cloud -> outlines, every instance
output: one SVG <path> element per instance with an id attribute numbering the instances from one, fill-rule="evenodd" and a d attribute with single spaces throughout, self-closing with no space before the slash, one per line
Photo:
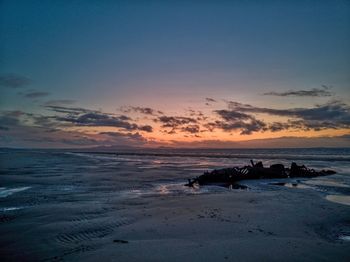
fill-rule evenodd
<path id="1" fill-rule="evenodd" d="M 346 104 L 340 101 L 332 101 L 322 105 L 317 105 L 313 107 L 309 108 L 302 108 L 280 109 L 275 109 L 260 107 L 256 107 L 249 105 L 236 102 L 229 102 L 229 108 L 236 111 L 240 112 L 251 113 L 259 113 L 279 116 L 294 117 L 312 121 L 330 121 L 339 123 L 343 123 L 348 125 L 350 120 L 350 107 Z"/>
<path id="2" fill-rule="evenodd" d="M 290 119 L 288 123 L 284 125 L 284 129 L 293 128 L 302 128 L 308 130 L 308 129 L 319 130 L 331 128 L 333 129 L 346 128 L 350 128 L 350 107 L 346 104 L 340 101 L 333 101 L 320 105 L 309 108 L 274 109 L 269 108 L 255 107 L 250 105 L 229 101 L 228 105 L 231 111 L 245 114 L 249 113 L 260 114 L 266 114 L 285 117 L 289 117 Z M 282 125 L 275 123 L 272 129 L 275 130 L 281 130 Z"/>
<path id="3" fill-rule="evenodd" d="M 17 126 L 19 123 L 18 119 L 16 118 L 4 115 L 2 116 L 0 116 L 0 124 L 3 128 L 3 130 L 7 129 L 7 131 L 10 127 Z"/>
<path id="4" fill-rule="evenodd" d="M 72 125 L 71 124 L 58 121 L 57 120 L 55 116 L 54 116 L 35 115 L 31 116 L 31 125 L 39 127 L 45 129 L 50 132 L 56 131 L 61 129 L 63 128 L 72 127 Z"/>
<path id="5" fill-rule="evenodd" d="M 46 132 L 50 132 L 66 127 L 71 126 L 61 122 L 56 121 L 55 117 L 51 116 L 43 116 L 45 115 L 27 113 L 19 110 L 12 111 L 0 111 L 0 126 L 4 127 L 8 130 L 11 130 L 21 128 L 25 126 L 34 126 L 40 128 Z"/>
<path id="6" fill-rule="evenodd" d="M 153 130 L 152 126 L 148 125 L 139 125 L 131 122 L 131 118 L 125 115 L 116 115 L 93 110 L 86 109 L 82 108 L 66 107 L 62 106 L 46 106 L 46 108 L 58 113 L 65 114 L 62 116 L 59 115 L 54 117 L 57 121 L 70 123 L 76 126 L 84 126 L 107 127 L 115 127 L 120 128 L 131 131 L 136 130 L 147 132 L 152 132 Z"/>
<path id="7" fill-rule="evenodd" d="M 163 115 L 153 120 L 156 122 L 160 122 L 162 128 L 169 129 L 169 128 L 172 130 L 162 130 L 166 133 L 171 134 L 176 134 L 176 131 L 179 130 L 186 132 L 192 133 L 197 129 L 195 125 L 196 123 L 197 125 L 198 121 L 196 118 L 180 116 L 167 116 Z M 198 128 L 199 130 L 199 125 Z"/>
<path id="8" fill-rule="evenodd" d="M 54 132 L 47 132 L 47 129 L 42 127 L 25 125 L 24 123 L 20 122 L 16 128 L 12 128 L 5 132 L 0 135 L 0 142 L 2 146 L 21 147 L 43 147 L 47 148 L 54 147 L 89 147 L 94 146 L 105 143 L 103 140 L 97 139 L 96 135 L 89 135 L 82 133 L 74 131 L 57 130 Z M 107 140 L 106 143 L 110 143 Z"/>
<path id="9" fill-rule="evenodd" d="M 241 113 L 236 111 L 224 110 L 215 110 L 214 112 L 218 114 L 221 118 L 227 121 L 247 120 L 248 120 L 252 118 L 252 116 L 248 115 L 249 114 Z"/>
<path id="10" fill-rule="evenodd" d="M 187 125 L 189 126 L 182 127 L 181 130 L 183 132 L 194 134 L 196 134 L 200 132 L 200 128 L 199 125 Z"/>
<path id="11" fill-rule="evenodd" d="M 98 134 L 105 135 L 115 138 L 131 138 L 135 140 L 144 141 L 146 141 L 144 137 L 137 132 L 138 133 L 131 133 L 113 132 L 101 132 Z"/>
<path id="12" fill-rule="evenodd" d="M 217 101 L 215 99 L 211 98 L 205 98 L 206 102 L 211 103 L 216 103 Z"/>
<path id="13" fill-rule="evenodd" d="M 292 126 L 287 123 L 278 122 L 274 122 L 270 124 L 268 129 L 273 132 L 277 132 L 291 128 L 291 127 Z"/>
<path id="14" fill-rule="evenodd" d="M 0 125 L 2 128 L 2 130 L 8 130 L 12 127 L 15 127 L 19 125 L 20 124 L 20 120 L 18 119 L 24 114 L 22 111 L 16 110 L 18 111 L 2 111 L 0 114 Z"/>
<path id="15" fill-rule="evenodd" d="M 249 135 L 253 133 L 253 132 L 266 131 L 266 125 L 263 121 L 255 119 L 252 118 L 252 119 L 246 122 L 244 121 L 232 121 L 228 122 L 224 121 L 219 121 L 211 122 L 207 124 L 206 125 L 207 128 L 212 131 L 216 128 L 222 129 L 222 130 L 227 132 L 236 131 L 240 131 L 241 136 L 242 135 Z"/>
<path id="16" fill-rule="evenodd" d="M 265 93 L 262 95 L 279 96 L 283 97 L 288 96 L 307 97 L 326 97 L 331 96 L 334 94 L 328 90 L 330 88 L 324 85 L 322 86 L 323 88 L 322 89 L 318 88 L 314 88 L 310 90 L 292 90 L 285 92 L 278 92 L 274 91 Z"/>
<path id="17" fill-rule="evenodd" d="M 218 102 L 214 99 L 212 98 L 205 98 L 206 103 L 204 104 L 208 106 L 209 106 L 213 103 L 214 103 Z"/>
<path id="18" fill-rule="evenodd" d="M 163 128 L 176 128 L 183 125 L 188 124 L 197 123 L 197 120 L 193 118 L 188 117 L 176 116 L 160 116 L 159 118 L 154 121 L 159 122 L 161 122 Z"/>
<path id="19" fill-rule="evenodd" d="M 62 106 L 71 105 L 77 102 L 75 101 L 77 100 L 64 99 L 60 99 L 58 100 L 50 100 L 46 102 L 45 102 L 43 106 Z"/>
<path id="20" fill-rule="evenodd" d="M 35 91 L 31 91 L 33 92 L 28 92 L 24 94 L 23 93 L 24 97 L 29 98 L 38 98 L 45 97 L 51 94 L 47 92 Z"/>
<path id="21" fill-rule="evenodd" d="M 5 126 L 0 126 L 0 130 L 7 131 L 9 130 L 9 128 Z"/>
<path id="22" fill-rule="evenodd" d="M 100 132 L 99 135 L 101 135 L 107 138 L 106 141 L 109 141 L 110 146 L 111 145 L 117 145 L 132 146 L 136 146 L 138 147 L 147 144 L 148 142 L 141 134 L 137 132 L 135 133 L 129 132 L 125 133 L 121 132 Z"/>
<path id="23" fill-rule="evenodd" d="M 123 128 L 127 130 L 133 130 L 137 129 L 137 125 L 136 124 L 132 124 L 124 120 L 124 117 L 113 116 L 106 114 L 98 112 L 89 112 L 76 116 L 78 115 L 68 115 L 61 117 L 56 117 L 56 120 L 69 122 L 77 125 L 78 126 L 103 126 L 118 127 Z"/>
<path id="24" fill-rule="evenodd" d="M 311 130 L 318 131 L 326 129 L 333 129 L 350 128 L 350 107 L 346 104 L 340 101 L 334 101 L 308 108 L 272 109 L 274 108 L 258 107 L 233 101 L 228 101 L 228 109 L 214 110 L 213 112 L 218 115 L 219 119 L 205 123 L 204 125 L 208 130 L 212 132 L 216 129 L 220 129 L 227 132 L 236 131 L 240 131 L 240 135 L 249 135 L 255 132 L 264 132 L 266 131 L 277 132 L 290 129 L 302 130 L 307 131 Z M 266 114 L 274 116 L 287 117 L 288 121 L 277 121 L 269 123 L 258 118 L 258 114 Z"/>
<path id="25" fill-rule="evenodd" d="M 14 74 L 3 74 L 5 75 L 0 75 L 0 86 L 6 87 L 9 88 L 19 88 L 24 87 L 32 83 L 32 80 L 26 77 L 20 75 Z"/>
<path id="26" fill-rule="evenodd" d="M 85 133 L 82 131 L 75 131 L 67 129 L 61 129 L 65 123 L 56 120 L 54 116 L 35 115 L 19 111 L 8 111 L 0 113 L 0 140 L 1 146 L 23 147 L 74 147 L 111 146 L 111 145 L 127 147 L 144 145 L 149 142 L 139 133 L 126 132 L 106 132 L 98 134 Z"/>
<path id="27" fill-rule="evenodd" d="M 230 110 L 215 110 L 214 112 L 221 118 L 214 122 L 210 122 L 205 125 L 208 130 L 212 131 L 217 128 L 227 132 L 236 131 L 240 131 L 240 135 L 249 135 L 254 132 L 265 131 L 266 129 L 266 124 L 262 121 L 255 118 L 254 116 L 236 111 Z"/>
<path id="28" fill-rule="evenodd" d="M 145 125 L 143 126 L 138 126 L 138 130 L 148 132 L 153 132 L 153 127 L 149 125 Z"/>
<path id="29" fill-rule="evenodd" d="M 99 112 L 97 111 L 83 108 L 75 107 L 58 106 L 56 105 L 47 105 L 45 106 L 48 110 L 53 111 L 57 113 L 63 113 L 71 115 L 77 115 L 85 113 L 94 112 Z"/>
<path id="30" fill-rule="evenodd" d="M 187 110 L 188 114 L 192 117 L 193 117 L 198 121 L 204 121 L 208 119 L 208 117 L 204 115 L 204 113 L 202 111 L 198 110 L 194 110 L 190 108 L 188 109 Z"/>
<path id="31" fill-rule="evenodd" d="M 146 115 L 151 115 L 155 116 L 158 115 L 162 115 L 163 113 L 162 111 L 153 109 L 149 107 L 130 106 L 128 107 L 121 107 L 120 110 L 125 113 L 136 112 L 136 113 L 140 113 Z"/>
<path id="32" fill-rule="evenodd" d="M 123 115 L 115 115 L 87 109 L 83 108 L 66 107 L 58 106 L 47 106 L 47 108 L 58 114 L 52 115 L 31 114 L 20 111 L 6 111 L 0 112 L 0 126 L 10 128 L 20 125 L 35 126 L 51 132 L 66 128 L 83 126 L 96 127 L 114 127 L 129 131 L 134 131 L 153 132 L 153 127 L 149 125 L 140 125 L 133 123 L 130 117 Z"/>

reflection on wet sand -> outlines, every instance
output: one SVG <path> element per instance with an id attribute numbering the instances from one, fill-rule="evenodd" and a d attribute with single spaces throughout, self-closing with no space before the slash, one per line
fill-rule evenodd
<path id="1" fill-rule="evenodd" d="M 291 182 L 277 182 L 275 183 L 271 183 L 271 185 L 275 185 L 282 186 L 290 188 L 308 189 L 309 189 L 313 188 L 304 184 Z"/>
<path id="2" fill-rule="evenodd" d="M 328 179 L 312 179 L 314 180 L 305 181 L 306 184 L 320 186 L 338 187 L 346 188 L 350 188 L 350 186 L 343 183 L 339 181 L 336 181 Z"/>
<path id="3" fill-rule="evenodd" d="M 333 202 L 345 205 L 350 205 L 350 196 L 346 195 L 327 195 L 326 198 L 328 200 L 332 202 Z"/>

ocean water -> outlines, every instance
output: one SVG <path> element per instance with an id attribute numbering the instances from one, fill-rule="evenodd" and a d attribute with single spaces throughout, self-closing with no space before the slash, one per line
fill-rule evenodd
<path id="1" fill-rule="evenodd" d="M 293 161 L 315 169 L 331 169 L 337 171 L 336 175 L 310 179 L 297 179 L 242 181 L 241 184 L 247 186 L 246 190 L 261 191 L 273 190 L 284 185 L 285 190 L 311 190 L 319 192 L 324 199 L 344 205 L 350 205 L 350 148 L 327 149 L 322 147 L 314 149 L 213 149 L 209 150 L 199 149 L 163 149 L 123 150 L 112 152 L 80 152 L 76 150 L 58 150 L 0 149 L 0 228 L 0 254 L 9 256 L 18 249 L 17 241 L 21 241 L 22 246 L 34 240 L 29 237 L 16 241 L 11 240 L 16 232 L 21 232 L 23 236 L 30 235 L 33 229 L 40 237 L 36 240 L 49 251 L 61 248 L 61 254 L 65 252 L 82 252 L 90 247 L 80 244 L 93 239 L 99 239 L 109 234 L 119 227 L 133 223 L 133 219 L 125 215 L 124 208 L 116 205 L 116 201 L 128 201 L 128 205 L 142 205 L 145 198 L 172 197 L 187 194 L 214 194 L 229 193 L 231 189 L 212 186 L 197 188 L 189 188 L 184 186 L 188 179 L 201 175 L 204 171 L 219 168 L 248 165 L 250 160 L 263 161 L 265 167 L 279 162 L 287 166 Z M 30 254 L 34 259 L 36 254 L 34 249 Z M 107 219 L 113 216 L 113 224 Z M 349 239 L 346 234 L 342 239 Z M 62 233 L 68 231 L 72 234 Z"/>
<path id="2" fill-rule="evenodd" d="M 121 198 L 132 198 L 178 194 L 218 193 L 228 189 L 217 187 L 188 188 L 183 186 L 188 179 L 201 175 L 204 171 L 219 168 L 248 165 L 250 160 L 261 161 L 267 166 L 276 163 L 281 163 L 288 167 L 292 161 L 317 170 L 324 169 L 331 169 L 337 171 L 336 175 L 311 179 L 298 180 L 299 187 L 317 190 L 323 190 L 329 195 L 341 195 L 348 192 L 350 187 L 350 148 L 313 148 L 311 149 L 161 149 L 123 150 L 112 152 L 80 152 L 76 150 L 54 150 L 0 149 L 0 156 L 1 169 L 0 174 L 0 210 L 7 211 L 29 208 L 52 201 L 74 201 L 75 197 L 85 195 L 89 198 L 97 198 L 101 196 L 110 194 L 117 195 Z M 252 190 L 263 190 L 265 185 L 276 181 L 258 181 L 242 181 Z M 285 186 L 293 188 L 293 181 L 286 181 Z M 328 195 L 328 199 L 337 199 Z"/>

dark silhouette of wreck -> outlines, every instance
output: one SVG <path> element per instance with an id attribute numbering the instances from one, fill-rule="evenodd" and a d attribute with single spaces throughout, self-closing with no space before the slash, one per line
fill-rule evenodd
<path id="1" fill-rule="evenodd" d="M 317 171 L 313 169 L 308 168 L 303 165 L 300 166 L 293 162 L 290 168 L 285 168 L 283 164 L 274 164 L 269 167 L 264 167 L 262 162 L 258 162 L 255 164 L 251 159 L 251 165 L 242 167 L 236 167 L 220 169 L 216 169 L 210 172 L 207 171 L 202 175 L 193 179 L 188 179 L 186 186 L 192 187 L 196 184 L 201 185 L 206 185 L 215 184 L 219 185 L 228 186 L 232 185 L 238 181 L 242 180 L 263 179 L 288 178 L 300 177 L 309 178 L 328 175 L 335 174 L 336 172 L 332 170 L 325 170 Z"/>

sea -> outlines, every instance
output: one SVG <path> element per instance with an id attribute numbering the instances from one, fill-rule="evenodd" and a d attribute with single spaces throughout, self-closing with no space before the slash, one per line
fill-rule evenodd
<path id="1" fill-rule="evenodd" d="M 189 188 L 184 185 L 189 178 L 194 178 L 206 171 L 229 167 L 250 165 L 250 160 L 263 162 L 264 166 L 279 163 L 289 167 L 292 162 L 305 165 L 316 170 L 328 169 L 335 170 L 338 174 L 314 179 L 299 180 L 288 180 L 285 186 L 298 182 L 298 187 L 309 187 L 315 190 L 323 190 L 329 195 L 340 195 L 350 189 L 350 148 L 258 149 L 127 149 L 104 152 L 99 151 L 31 149 L 7 149 L 0 149 L 0 212 L 4 213 L 27 209 L 52 202 L 77 201 L 84 195 L 84 202 L 88 199 L 102 199 L 110 194 L 118 195 L 122 198 L 133 198 L 162 195 L 193 194 L 225 192 L 230 189 L 213 186 L 198 188 Z M 273 180 L 257 180 L 255 181 L 243 181 L 242 184 L 248 185 L 248 190 L 263 190 Z"/>
<path id="2" fill-rule="evenodd" d="M 283 187 L 287 190 L 311 190 L 319 192 L 324 199 L 344 205 L 350 205 L 350 148 L 249 149 L 126 149 L 103 151 L 68 149 L 14 149 L 2 148 L 0 152 L 0 236 L 0 255 L 9 256 L 13 252 L 18 252 L 18 241 L 22 241 L 21 246 L 29 245 L 33 238 L 24 236 L 36 234 L 43 243 L 49 236 L 52 249 L 57 249 L 56 243 L 62 246 L 62 252 L 67 252 L 64 246 L 70 246 L 69 252 L 79 252 L 86 247 L 80 245 L 77 250 L 71 249 L 72 243 L 88 241 L 108 235 L 119 226 L 131 224 L 133 220 L 123 216 L 115 200 L 126 201 L 131 205 L 141 205 L 144 198 L 174 197 L 183 195 L 212 194 L 226 194 L 233 190 L 272 191 L 278 187 Z M 191 188 L 184 186 L 188 179 L 196 177 L 207 171 L 220 168 L 249 165 L 250 160 L 262 161 L 264 166 L 279 163 L 289 167 L 292 162 L 305 165 L 316 170 L 329 169 L 336 171 L 336 175 L 307 179 L 284 179 L 240 181 L 244 187 L 235 189 L 216 186 L 207 186 Z M 96 225 L 91 224 L 97 216 L 103 218 L 115 212 L 122 215 L 112 223 L 102 227 L 103 219 Z M 63 234 L 62 228 L 76 226 L 79 234 L 71 235 Z M 89 228 L 80 232 L 79 226 Z M 34 258 L 36 251 L 28 251 Z M 51 249 L 49 243 L 47 249 Z"/>

